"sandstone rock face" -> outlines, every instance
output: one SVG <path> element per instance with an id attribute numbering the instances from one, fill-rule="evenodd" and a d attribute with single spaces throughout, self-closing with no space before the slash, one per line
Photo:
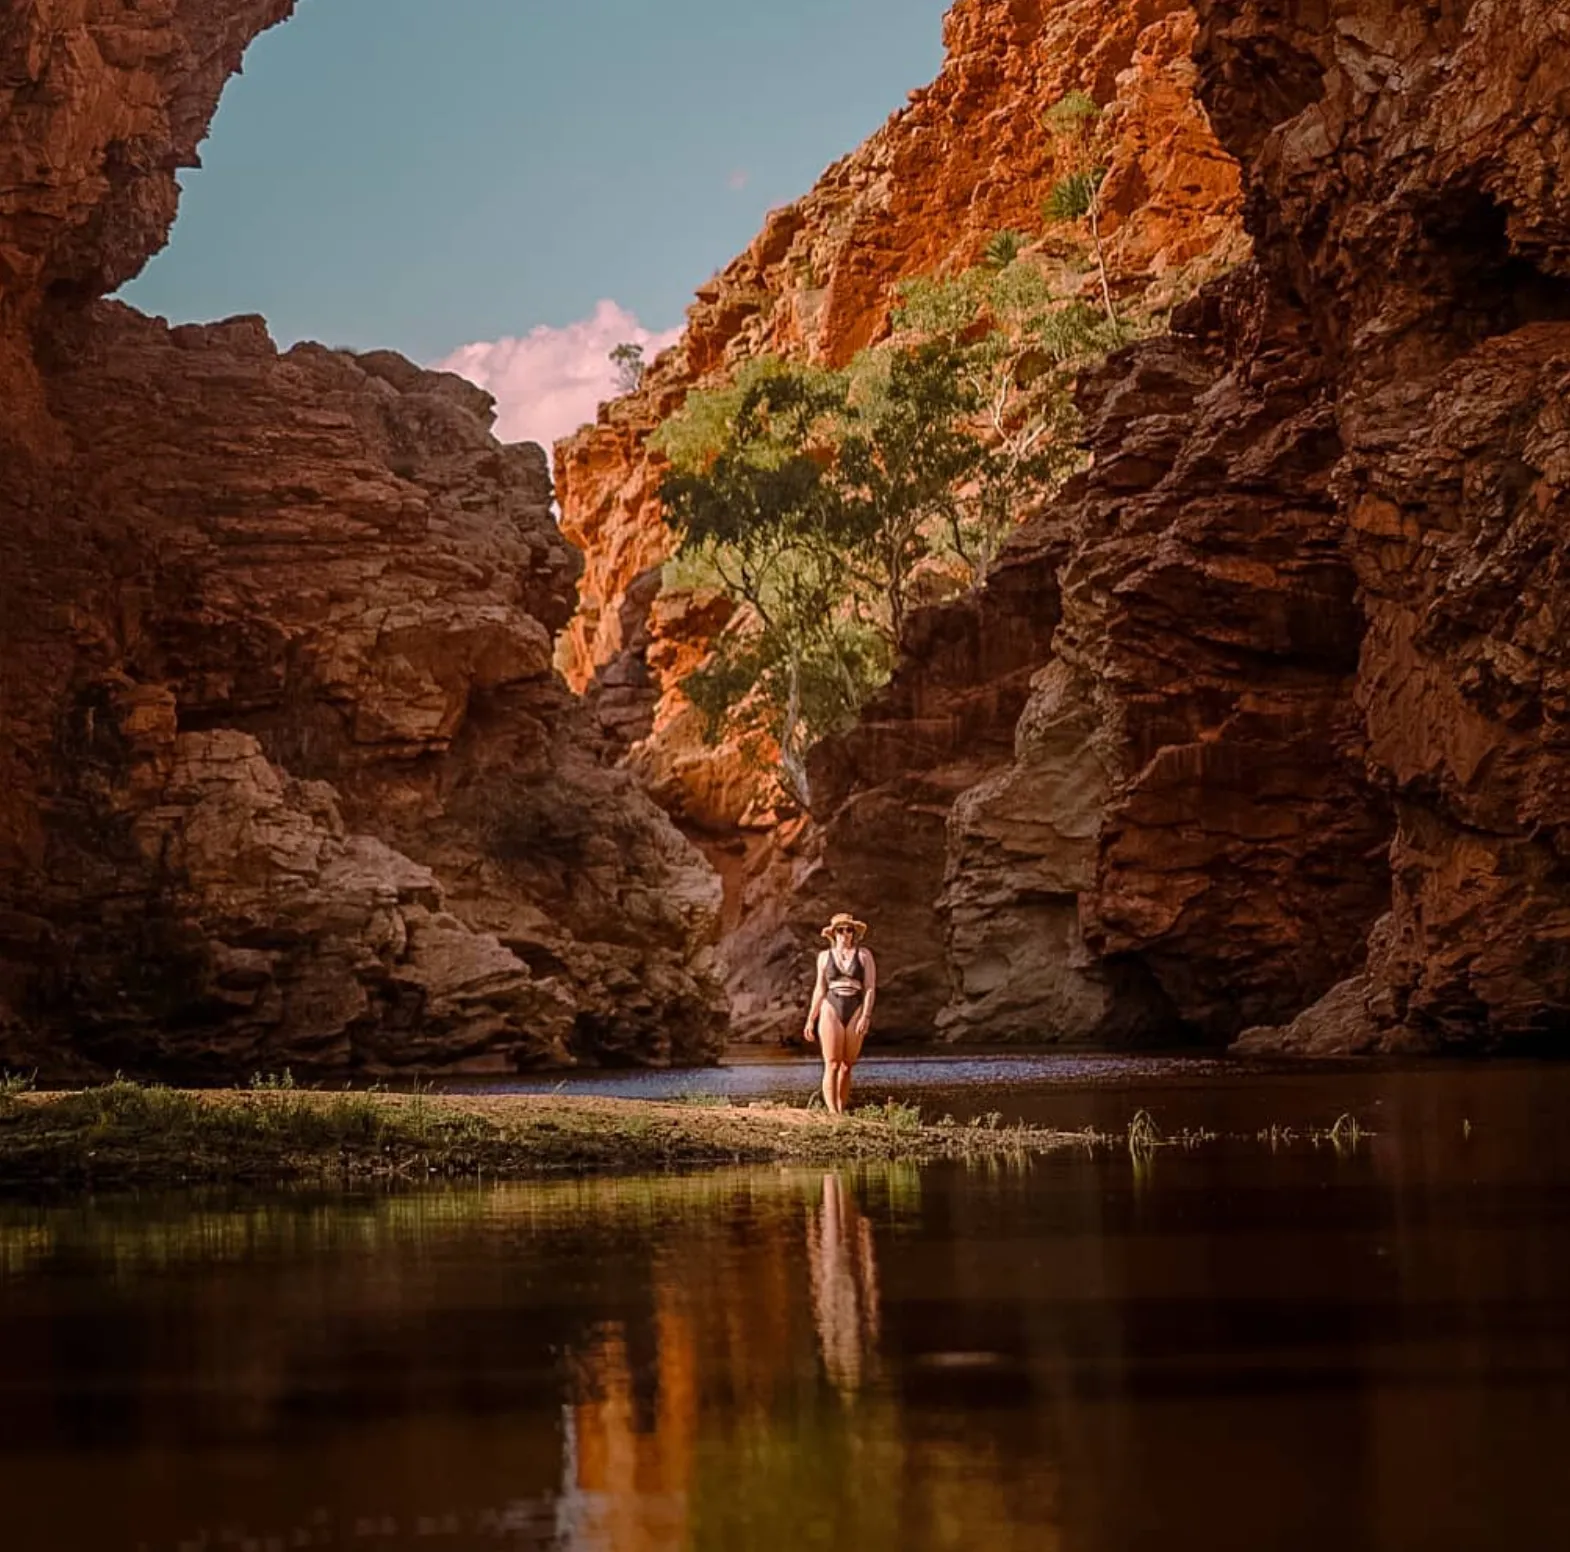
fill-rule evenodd
<path id="1" fill-rule="evenodd" d="M 927 765 L 932 723 L 920 696 L 872 710 L 865 728 L 819 756 L 841 770 L 816 818 L 757 886 L 806 914 L 817 887 L 874 921 L 890 900 L 890 967 L 911 967 L 911 997 L 892 1018 L 965 1038 L 1196 1039 L 1275 1051 L 1562 1050 L 1570 1021 L 1570 786 L 1566 576 L 1570 232 L 1562 173 L 1570 143 L 1570 22 L 1551 0 L 1421 6 L 1362 0 L 1316 7 L 1205 0 L 1195 46 L 1202 92 L 1222 141 L 1244 164 L 1255 258 L 1178 310 L 1170 335 L 1123 351 L 1083 386 L 1093 467 L 1017 534 L 1003 569 L 1035 574 L 1035 635 L 1004 675 L 1028 693 L 971 745 L 958 735 Z M 947 694 L 982 699 L 987 672 L 973 656 Z M 986 591 L 977 630 L 1019 619 Z M 912 661 L 895 686 L 922 684 L 923 664 Z M 878 839 L 858 861 L 846 833 Z M 940 872 L 932 848 L 941 821 L 947 854 Z M 980 753 L 966 786 L 961 750 Z"/>
<path id="2" fill-rule="evenodd" d="M 1053 649 L 1079 690 L 1045 679 L 1024 718 L 1080 716 L 1109 782 L 1094 840 L 1094 881 L 1075 881 L 1083 940 L 1102 967 L 1131 960 L 1152 976 L 1180 1025 L 1215 1040 L 1253 1024 L 1248 1049 L 1330 1051 L 1555 1047 L 1570 1026 L 1570 885 L 1565 846 L 1565 394 L 1570 263 L 1561 168 L 1570 131 L 1570 26 L 1554 4 L 1414 6 L 1353 0 L 1325 8 L 1200 4 L 1202 93 L 1224 143 L 1243 160 L 1258 260 L 1180 315 L 1172 336 L 1116 359 L 1088 396 L 1096 467 L 1063 504 L 1075 538 L 1059 577 L 1064 617 Z M 956 806 L 967 824 L 1012 800 L 983 792 Z M 1004 918 L 967 943 L 974 954 L 1015 933 Z M 1074 856 L 1056 837 L 1041 850 L 1042 865 Z M 1052 801 L 1079 778 L 1054 775 Z"/>
<path id="3" fill-rule="evenodd" d="M 225 81 L 238 69 L 243 51 L 256 34 L 293 13 L 294 0 L 169 0 L 149 6 L 106 6 L 90 0 L 7 0 L 0 19 L 0 285 L 0 380 L 6 385 L 7 407 L 0 439 L 50 435 L 27 337 L 38 310 L 51 295 L 105 295 L 134 276 L 164 241 L 178 205 L 176 170 L 193 164 Z"/>
<path id="4" fill-rule="evenodd" d="M 1109 778 L 1100 823 L 1093 828 L 1094 878 L 1077 894 L 1085 940 L 1101 962 L 1135 962 L 1154 977 L 1179 1024 L 1211 1040 L 1298 1010 L 1341 976 L 1386 902 L 1386 815 L 1363 781 L 1363 740 L 1351 699 L 1361 628 L 1329 483 L 1338 448 L 1329 386 L 1305 327 L 1246 269 L 1178 317 L 1173 335 L 1108 364 L 1092 421 L 1093 471 L 1069 497 L 1076 543 L 1061 576 L 1066 614 L 1055 648 L 1074 678 Z"/>
<path id="5" fill-rule="evenodd" d="M 1570 759 L 1570 596 L 1566 592 L 1570 432 L 1570 200 L 1562 179 L 1570 140 L 1570 16 L 1549 0 L 1513 6 L 1483 1 L 1467 6 L 1356 5 L 1331 26 L 1304 31 L 1246 16 L 1209 22 L 1217 110 L 1231 118 L 1241 26 L 1302 58 L 1318 89 L 1294 116 L 1271 124 L 1258 152 L 1258 177 L 1283 275 L 1307 289 L 1310 310 L 1339 366 L 1338 422 L 1346 451 L 1335 481 L 1368 622 L 1357 685 L 1374 778 L 1396 805 L 1390 923 L 1369 951 L 1370 1009 L 1392 1043 L 1561 1049 L 1570 1023 Z"/>
<path id="6" fill-rule="evenodd" d="M 173 210 L 172 167 L 188 159 L 246 40 L 289 6 L 229 3 L 136 9 L 13 4 L 0 35 L 1 78 L 21 104 L 4 123 L 46 140 L 40 159 L 25 136 L 0 141 L 10 168 L 0 226 L 10 328 L 0 525 L 0 1041 L 0 1056 L 62 1072 L 116 1069 L 238 1077 L 263 1068 L 501 1070 L 556 1060 L 702 1060 L 717 1049 L 725 1018 L 711 966 L 720 881 L 627 775 L 605 765 L 593 727 L 552 668 L 553 635 L 569 618 L 579 561 L 551 521 L 551 481 L 540 449 L 496 443 L 488 395 L 390 354 L 351 355 L 304 345 L 280 355 L 259 318 L 175 329 L 92 296 L 129 275 L 162 238 Z"/>
<path id="7" fill-rule="evenodd" d="M 1230 1047 L 1237 1054 L 1255 1056 L 1339 1056 L 1369 1054 L 1388 1049 L 1386 1038 L 1369 1011 L 1368 1002 L 1372 987 L 1368 977 L 1362 974 L 1339 983 L 1287 1025 L 1263 1026 L 1244 1031 Z"/>
<path id="8" fill-rule="evenodd" d="M 1159 301 L 1234 263 L 1244 254 L 1237 165 L 1218 146 L 1194 94 L 1193 7 L 1170 0 L 958 0 L 946 21 L 947 60 L 940 76 L 855 153 L 831 167 L 807 197 L 772 214 L 753 246 L 699 291 L 682 340 L 651 367 L 639 392 L 604 407 L 598 422 L 557 445 L 555 471 L 565 534 L 586 553 L 579 609 L 562 642 L 558 661 L 572 685 L 587 689 L 608 729 L 636 744 L 634 762 L 672 812 L 707 830 L 724 829 L 755 811 L 766 790 L 735 750 L 703 750 L 670 663 L 689 654 L 667 646 L 666 622 L 691 620 L 683 604 L 650 615 L 670 546 L 655 496 L 663 468 L 646 441 L 694 388 L 723 380 L 742 362 L 770 353 L 838 364 L 885 334 L 899 281 L 974 263 L 999 230 L 1040 231 L 1040 203 L 1054 181 L 1052 144 L 1041 114 L 1070 89 L 1086 89 L 1110 109 L 1111 152 L 1105 190 L 1111 266 L 1120 290 Z"/>

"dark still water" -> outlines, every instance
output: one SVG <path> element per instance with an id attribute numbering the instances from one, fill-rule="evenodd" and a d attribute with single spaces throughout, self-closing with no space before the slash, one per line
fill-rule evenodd
<path id="1" fill-rule="evenodd" d="M 0 1210 L 0 1545 L 12 1552 L 300 1548 L 1059 1548 L 1074 1552 L 1570 1546 L 1570 1067 L 1279 1074 L 1145 1065 L 1059 1089 L 1036 1077 L 983 1096 L 989 1109 L 1113 1128 L 1144 1104 L 1171 1126 L 1206 1125 L 1234 1139 L 1141 1162 L 1112 1149 L 999 1168 L 750 1169 L 681 1177 L 569 1181 L 386 1197 L 146 1198 Z M 1323 1125 L 1345 1110 L 1378 1132 L 1352 1149 L 1244 1142 L 1261 1127 Z M 932 1066 L 922 1091 L 951 1106 L 969 1091 Z"/>

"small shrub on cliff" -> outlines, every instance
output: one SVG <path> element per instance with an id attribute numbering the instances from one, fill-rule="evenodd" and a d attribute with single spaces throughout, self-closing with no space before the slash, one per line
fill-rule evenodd
<path id="1" fill-rule="evenodd" d="M 1070 173 L 1055 184 L 1043 204 L 1043 216 L 1051 222 L 1074 222 L 1085 218 L 1090 214 L 1094 205 L 1099 184 L 1098 170 L 1087 170 Z"/>
<path id="2" fill-rule="evenodd" d="M 595 826 L 580 794 L 556 775 L 536 777 L 518 774 L 471 791 L 463 801 L 489 853 L 498 860 L 515 864 L 542 863 L 568 867 L 581 865 Z"/>
<path id="3" fill-rule="evenodd" d="M 634 392 L 640 387 L 646 370 L 643 347 L 637 343 L 621 342 L 611 350 L 608 357 L 616 371 L 616 385 L 619 394 L 628 394 Z"/>
<path id="4" fill-rule="evenodd" d="M 1029 242 L 1025 234 L 1011 230 L 1001 230 L 993 235 L 986 247 L 982 262 L 986 269 L 997 271 L 1005 269 L 1015 261 Z"/>

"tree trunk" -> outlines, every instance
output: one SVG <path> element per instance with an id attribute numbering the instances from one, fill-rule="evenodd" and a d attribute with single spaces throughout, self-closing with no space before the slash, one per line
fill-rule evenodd
<path id="1" fill-rule="evenodd" d="M 811 809 L 811 787 L 803 755 L 795 748 L 800 726 L 800 669 L 798 657 L 793 653 L 790 660 L 789 677 L 789 693 L 779 741 L 781 766 L 794 796 L 804 809 Z"/>
<path id="2" fill-rule="evenodd" d="M 1089 217 L 1095 255 L 1104 306 L 1109 322 L 1116 326 L 1119 321 L 1111 294 L 1106 263 L 1099 226 L 1099 208 L 1100 194 L 1098 185 L 1092 195 L 1089 210 Z"/>

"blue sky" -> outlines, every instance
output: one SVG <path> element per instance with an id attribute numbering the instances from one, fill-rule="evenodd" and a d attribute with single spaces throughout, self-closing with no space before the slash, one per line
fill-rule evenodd
<path id="1" fill-rule="evenodd" d="M 631 335 L 630 317 L 648 334 L 677 325 L 694 288 L 750 241 L 767 209 L 804 193 L 824 167 L 859 143 L 941 66 L 941 18 L 948 0 L 334 0 L 303 0 L 294 19 L 257 40 L 224 97 L 198 171 L 184 174 L 182 208 L 170 245 L 122 294 L 140 308 L 183 322 L 262 311 L 282 345 L 304 337 L 357 348 L 388 346 L 432 362 L 469 343 L 546 337 L 593 319 L 601 302 L 617 304 L 600 326 Z"/>

